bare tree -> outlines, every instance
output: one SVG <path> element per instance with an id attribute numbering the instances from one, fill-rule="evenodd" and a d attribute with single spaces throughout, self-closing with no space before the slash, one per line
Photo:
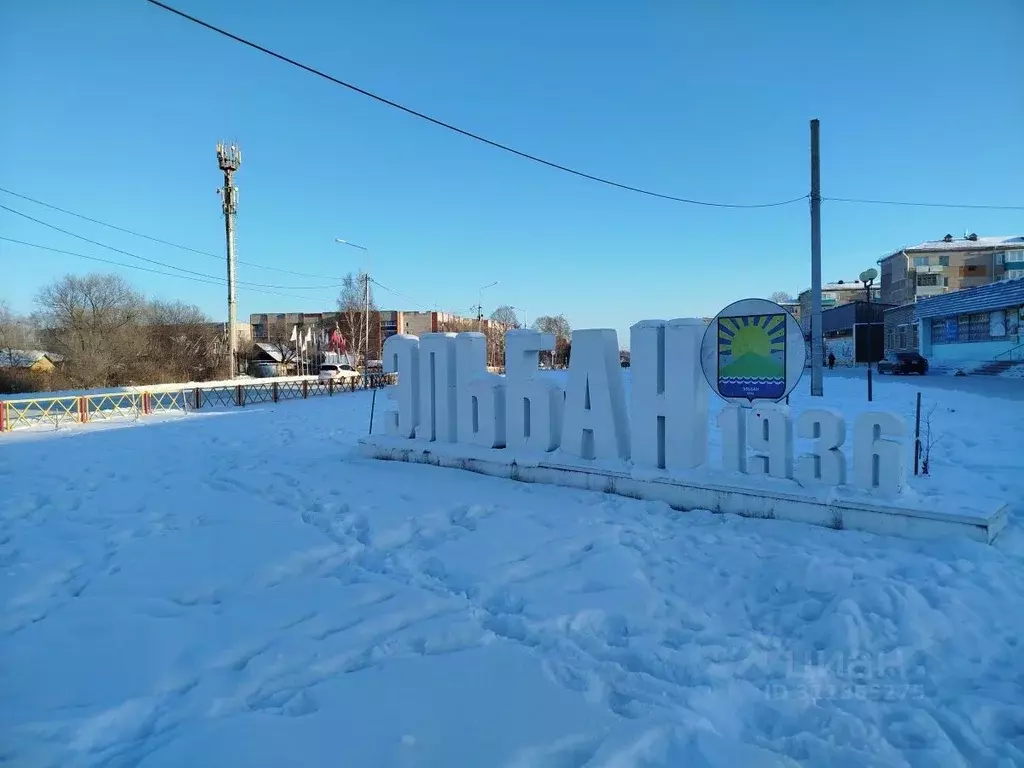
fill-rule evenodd
<path id="1" fill-rule="evenodd" d="M 515 308 L 508 305 L 501 305 L 494 310 L 490 316 L 491 323 L 501 328 L 503 332 L 509 330 L 520 328 L 520 323 Z"/>
<path id="2" fill-rule="evenodd" d="M 542 315 L 535 320 L 533 324 L 534 329 L 546 333 L 551 333 L 555 335 L 556 340 L 561 339 L 568 340 L 571 336 L 571 326 L 566 318 L 562 315 L 552 316 L 546 315 Z"/>
<path id="3" fill-rule="evenodd" d="M 921 469 L 922 475 L 929 475 L 931 470 L 931 457 L 932 449 L 944 439 L 944 433 L 935 431 L 933 422 L 937 409 L 937 405 L 933 403 L 926 413 L 922 421 L 923 426 L 919 440 L 920 448 Z"/>
<path id="4" fill-rule="evenodd" d="M 488 364 L 494 366 L 502 366 L 505 356 L 505 335 L 510 330 L 517 329 L 521 327 L 518 317 L 514 308 L 508 305 L 501 305 L 492 312 L 487 328 L 487 338 Z"/>
<path id="5" fill-rule="evenodd" d="M 552 316 L 544 315 L 537 318 L 533 324 L 534 329 L 546 333 L 552 333 L 555 337 L 555 354 L 542 355 L 542 359 L 546 357 L 551 367 L 568 365 L 571 346 L 570 342 L 572 330 L 568 320 L 562 315 Z"/>
<path id="6" fill-rule="evenodd" d="M 157 383 L 164 381 L 180 382 L 209 380 L 226 376 L 226 360 L 223 353 L 226 348 L 219 336 L 216 326 L 198 307 L 180 302 L 168 302 L 154 301 L 146 308 L 146 355 L 149 362 L 145 377 L 146 381 Z"/>
<path id="7" fill-rule="evenodd" d="M 20 356 L 19 352 L 31 349 L 35 346 L 35 333 L 29 318 L 15 313 L 11 310 L 9 304 L 4 300 L 0 300 L 0 365 L 12 366 Z"/>
<path id="8" fill-rule="evenodd" d="M 366 273 L 360 272 L 354 275 L 350 273 L 343 278 L 342 287 L 337 300 L 340 318 L 340 329 L 348 344 L 349 349 L 357 361 L 361 359 L 368 359 L 368 347 L 379 332 L 379 314 L 373 297 L 372 282 Z M 369 339 L 367 339 L 365 311 L 367 293 L 369 294 L 370 328 Z M 378 331 L 374 332 L 373 323 L 376 322 Z"/>
<path id="9" fill-rule="evenodd" d="M 783 291 L 777 291 L 772 293 L 769 300 L 778 304 L 790 303 L 795 301 L 790 293 Z"/>
<path id="10" fill-rule="evenodd" d="M 63 356 L 73 382 L 84 387 L 107 386 L 131 383 L 145 352 L 145 338 L 140 329 L 145 317 L 146 305 L 143 296 L 122 278 L 114 274 L 91 274 L 83 277 L 68 275 L 43 288 L 37 296 L 38 319 L 48 349 Z"/>

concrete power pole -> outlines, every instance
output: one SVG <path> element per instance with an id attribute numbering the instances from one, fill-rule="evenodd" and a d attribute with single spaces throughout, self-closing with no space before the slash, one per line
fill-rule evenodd
<path id="1" fill-rule="evenodd" d="M 237 211 L 237 188 L 233 184 L 233 173 L 239 169 L 241 162 L 241 151 L 235 144 L 227 145 L 218 141 L 217 148 L 218 164 L 224 175 L 224 187 L 219 191 L 222 197 L 222 204 L 225 221 L 227 260 L 229 362 L 230 378 L 234 379 L 237 374 L 237 350 L 236 287 L 235 226 L 235 218 Z"/>
<path id="2" fill-rule="evenodd" d="M 369 345 L 370 339 L 370 278 L 369 271 L 363 275 L 364 281 L 364 319 L 365 335 L 364 358 L 364 375 L 367 375 L 369 370 L 369 353 L 370 349 Z"/>
<path id="3" fill-rule="evenodd" d="M 811 152 L 811 187 L 810 196 L 811 230 L 811 396 L 823 397 L 823 344 L 821 294 L 821 231 L 820 212 L 821 204 L 820 181 L 819 122 L 816 118 L 810 121 Z"/>

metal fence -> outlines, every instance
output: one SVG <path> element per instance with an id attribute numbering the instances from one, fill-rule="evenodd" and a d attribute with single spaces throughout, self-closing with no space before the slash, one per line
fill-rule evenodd
<path id="1" fill-rule="evenodd" d="M 321 381 L 314 377 L 294 377 L 248 380 L 243 383 L 226 383 L 178 385 L 161 385 L 150 388 L 133 388 L 127 391 L 49 397 L 11 398 L 0 400 L 0 434 L 19 429 L 48 425 L 56 429 L 66 425 L 113 420 L 136 420 L 154 414 L 216 409 L 335 395 L 367 389 L 378 389 L 395 383 L 395 374 L 372 374 L 365 376 L 326 381 Z"/>

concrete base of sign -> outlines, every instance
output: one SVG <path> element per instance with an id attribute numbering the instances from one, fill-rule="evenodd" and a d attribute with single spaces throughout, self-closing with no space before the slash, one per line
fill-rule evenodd
<path id="1" fill-rule="evenodd" d="M 987 511 L 960 507 L 943 511 L 933 498 L 908 493 L 896 498 L 880 498 L 848 488 L 815 489 L 802 487 L 794 482 L 713 470 L 687 473 L 629 469 L 569 458 L 557 452 L 541 456 L 517 456 L 504 449 L 488 449 L 375 435 L 360 439 L 360 453 L 373 459 L 421 464 L 461 470 L 522 482 L 548 484 L 609 493 L 638 499 L 664 502 L 681 511 L 701 509 L 756 518 L 787 520 L 829 527 L 916 538 L 963 537 L 990 544 L 1007 523 L 1008 507 L 994 500 Z"/>

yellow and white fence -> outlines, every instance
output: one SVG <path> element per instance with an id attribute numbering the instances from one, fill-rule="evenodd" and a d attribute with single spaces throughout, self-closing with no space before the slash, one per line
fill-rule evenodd
<path id="1" fill-rule="evenodd" d="M 180 385 L 156 385 L 148 388 L 136 387 L 117 392 L 103 392 L 49 397 L 11 398 L 0 399 L 0 434 L 18 429 L 47 425 L 57 428 L 67 425 L 110 420 L 136 420 L 153 414 L 213 409 L 224 407 L 243 407 L 250 404 L 269 403 L 320 396 L 328 396 L 365 389 L 377 389 L 395 383 L 395 374 L 372 374 L 348 379 L 321 381 L 314 377 L 290 377 L 246 380 L 242 382 L 221 382 Z"/>

